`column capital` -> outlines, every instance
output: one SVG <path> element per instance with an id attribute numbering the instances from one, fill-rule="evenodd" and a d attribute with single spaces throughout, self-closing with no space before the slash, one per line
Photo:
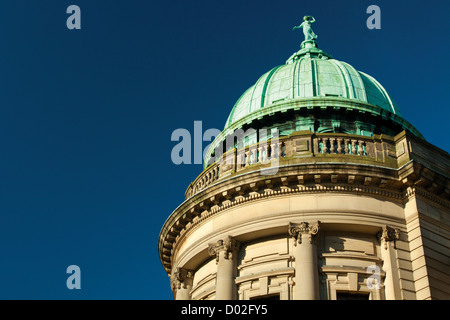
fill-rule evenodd
<path id="1" fill-rule="evenodd" d="M 387 225 L 383 226 L 381 231 L 378 233 L 378 237 L 380 240 L 380 242 L 384 242 L 384 248 L 387 249 L 387 242 L 389 242 L 393 241 L 394 243 L 394 248 L 395 246 L 395 241 L 399 239 L 400 237 L 400 231 L 398 228 L 394 228 Z"/>
<path id="2" fill-rule="evenodd" d="M 224 251 L 224 255 L 225 259 L 232 259 L 233 257 L 233 251 L 239 250 L 240 244 L 237 240 L 230 236 L 227 237 L 227 238 L 219 240 L 218 241 L 214 243 L 210 243 L 209 246 L 208 251 L 210 256 L 216 256 L 216 262 L 220 261 L 219 260 L 219 252 Z"/>
<path id="3" fill-rule="evenodd" d="M 296 241 L 295 244 L 299 243 L 300 244 L 302 243 L 302 239 L 301 235 L 303 234 L 307 234 L 312 236 L 318 234 L 320 227 L 320 221 L 315 221 L 317 222 L 302 222 L 298 224 L 293 223 L 289 223 L 289 230 L 288 228 L 289 235 L 291 235 L 294 239 Z M 311 236 L 310 241 L 312 244 L 312 238 Z"/>
<path id="4" fill-rule="evenodd" d="M 188 284 L 192 279 L 193 281 L 194 272 L 191 270 L 186 269 L 178 267 L 179 268 L 176 268 L 174 272 L 171 280 L 173 289 L 182 289 L 180 288 L 186 289 Z"/>

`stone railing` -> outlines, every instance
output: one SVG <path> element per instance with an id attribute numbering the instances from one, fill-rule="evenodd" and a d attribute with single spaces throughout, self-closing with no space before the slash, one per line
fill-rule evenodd
<path id="1" fill-rule="evenodd" d="M 186 199 L 207 187 L 215 182 L 219 179 L 219 172 L 222 167 L 222 164 L 216 162 L 210 166 L 199 175 L 193 183 L 192 182 L 185 193 Z"/>
<path id="2" fill-rule="evenodd" d="M 366 139 L 346 137 L 338 137 L 320 136 L 313 139 L 314 151 L 315 154 L 342 154 L 363 156 L 367 156 L 367 151 L 373 149 L 373 142 Z"/>
<path id="3" fill-rule="evenodd" d="M 382 135 L 375 135 L 371 137 L 334 133 L 313 134 L 310 130 L 301 132 L 295 132 L 288 136 L 262 142 L 251 145 L 241 149 L 233 149 L 224 154 L 221 161 L 216 162 L 206 168 L 188 188 L 185 194 L 186 200 L 219 180 L 237 173 L 249 172 L 265 166 L 270 166 L 272 160 L 277 159 L 281 165 L 285 160 L 292 164 L 323 162 L 332 161 L 343 162 L 357 160 L 370 164 L 378 164 L 392 167 L 397 166 L 396 144 L 393 137 Z"/>

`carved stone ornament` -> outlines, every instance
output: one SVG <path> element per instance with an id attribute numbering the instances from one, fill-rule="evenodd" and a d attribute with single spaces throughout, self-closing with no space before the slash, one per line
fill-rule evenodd
<path id="1" fill-rule="evenodd" d="M 174 272 L 172 279 L 172 285 L 173 289 L 182 289 L 180 288 L 186 289 L 187 287 L 187 283 L 188 281 L 193 279 L 193 275 L 194 275 L 193 271 L 181 268 L 177 268 Z"/>
<path id="2" fill-rule="evenodd" d="M 302 222 L 298 224 L 289 223 L 289 234 L 293 237 L 295 241 L 294 243 L 297 244 L 301 244 L 302 242 L 302 234 L 310 234 L 311 236 L 316 235 L 318 234 L 319 230 L 320 221 L 319 221 L 312 223 L 306 222 Z M 310 243 L 312 243 L 312 236 L 310 239 Z"/>
<path id="3" fill-rule="evenodd" d="M 232 237 L 228 236 L 225 240 L 219 240 L 215 243 L 210 243 L 209 245 L 208 252 L 209 250 L 209 255 L 214 256 L 216 256 L 216 262 L 220 261 L 219 260 L 219 254 L 221 251 L 225 251 L 224 259 L 232 259 L 233 257 L 232 255 L 233 251 L 238 250 L 240 246 L 240 243 Z"/>
<path id="4" fill-rule="evenodd" d="M 398 228 L 394 228 L 389 226 L 383 226 L 381 231 L 378 234 L 380 241 L 384 241 L 384 248 L 386 249 L 388 248 L 387 243 L 387 242 L 394 241 L 394 249 L 395 247 L 395 241 L 399 239 L 400 237 L 400 231 Z"/>

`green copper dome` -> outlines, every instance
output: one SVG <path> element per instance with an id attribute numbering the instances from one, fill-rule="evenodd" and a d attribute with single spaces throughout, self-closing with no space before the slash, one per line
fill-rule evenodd
<path id="1" fill-rule="evenodd" d="M 317 97 L 337 97 L 367 104 L 386 110 L 396 115 L 400 115 L 398 108 L 389 94 L 379 82 L 372 77 L 356 69 L 347 63 L 333 59 L 329 55 L 314 47 L 301 50 L 290 58 L 285 65 L 278 66 L 262 75 L 255 84 L 245 91 L 235 104 L 226 122 L 225 129 L 237 121 L 256 111 L 266 108 L 278 103 L 296 100 L 302 100 Z"/>
<path id="2" fill-rule="evenodd" d="M 367 136 L 384 134 L 394 136 L 405 129 L 422 139 L 421 133 L 402 117 L 394 101 L 387 91 L 376 79 L 344 62 L 333 59 L 330 55 L 318 48 L 315 40 L 317 36 L 312 31 L 308 23 L 305 27 L 302 23 L 305 37 L 300 50 L 291 55 L 284 65 L 278 66 L 263 74 L 256 83 L 244 92 L 235 104 L 226 122 L 224 130 L 213 141 L 206 152 L 204 162 L 205 167 L 214 162 L 217 147 L 220 154 L 229 150 L 230 146 L 224 147 L 222 143 L 240 129 L 268 129 L 267 137 L 260 137 L 256 134 L 247 136 L 245 142 L 249 145 L 263 139 L 271 139 L 271 132 L 278 131 L 280 136 L 287 136 L 296 131 L 310 131 L 314 133 L 327 133 L 331 132 Z"/>

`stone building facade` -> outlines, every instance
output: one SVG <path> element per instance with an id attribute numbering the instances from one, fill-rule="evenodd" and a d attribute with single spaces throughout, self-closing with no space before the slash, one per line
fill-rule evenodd
<path id="1" fill-rule="evenodd" d="M 401 116 L 397 107 L 388 93 L 375 79 L 332 57 L 318 48 L 315 40 L 306 40 L 284 65 L 275 68 L 260 77 L 256 84 L 246 91 L 234 107 L 223 131 L 212 144 L 205 160 L 205 169 L 188 187 L 185 200 L 166 220 L 159 237 L 160 259 L 169 276 L 175 299 L 203 299 L 238 300 L 259 299 L 305 300 L 364 299 L 376 300 L 393 299 L 450 299 L 450 157 L 448 153 L 425 141 L 421 134 Z M 239 129 L 249 133 L 230 146 L 223 143 Z M 269 134 L 260 134 L 262 128 Z"/>

